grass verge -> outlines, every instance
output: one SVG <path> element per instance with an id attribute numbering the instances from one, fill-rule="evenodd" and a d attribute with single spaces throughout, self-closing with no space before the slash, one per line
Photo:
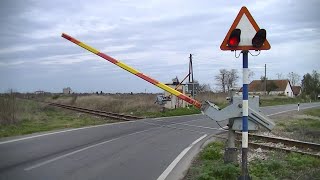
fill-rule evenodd
<path id="1" fill-rule="evenodd" d="M 298 97 L 292 98 L 286 97 L 282 97 L 266 96 L 268 97 L 261 96 L 260 99 L 261 105 L 259 106 L 273 106 L 278 105 L 293 104 L 304 103 L 308 103 L 311 101 L 309 100 Z M 314 102 L 313 100 L 312 102 Z"/>
<path id="2" fill-rule="evenodd" d="M 180 108 L 168 110 L 166 110 L 163 112 L 147 112 L 139 111 L 133 112 L 134 115 L 148 117 L 152 118 L 159 117 L 179 116 L 184 115 L 198 114 L 202 112 L 198 109 L 194 107 L 189 107 L 187 108 Z"/>
<path id="3" fill-rule="evenodd" d="M 280 152 L 276 152 L 270 151 L 266 153 L 268 158 L 264 160 L 256 158 L 252 160 L 249 164 L 249 173 L 253 180 L 268 179 L 268 180 L 279 179 L 320 179 L 320 159 L 314 157 L 293 153 L 287 154 Z M 185 180 L 210 180 L 219 179 L 228 180 L 237 179 L 238 176 L 240 176 L 240 166 L 236 164 L 224 164 L 223 160 L 224 146 L 223 142 L 218 141 L 208 144 L 203 150 L 192 164 L 192 165 L 184 179 Z"/>
<path id="4" fill-rule="evenodd" d="M 312 116 L 319 117 L 320 119 L 320 108 L 317 108 L 313 109 L 309 109 L 304 111 L 304 114 Z"/>
<path id="5" fill-rule="evenodd" d="M 275 129 L 271 132 L 279 136 L 305 141 L 317 143 L 320 143 L 320 138 L 319 140 L 320 132 L 320 108 L 313 108 L 315 109 L 310 109 L 298 112 L 294 114 L 284 115 L 277 118 L 276 123 Z"/>
<path id="6" fill-rule="evenodd" d="M 95 125 L 102 124 L 114 121 L 96 117 L 93 117 L 85 114 L 77 113 L 61 109 L 36 102 L 27 100 L 21 100 L 21 99 L 17 101 L 17 115 L 18 121 L 13 124 L 0 125 L 0 137 L 6 137 L 20 135 L 28 134 L 38 132 L 47 131 L 66 128 L 74 128 L 86 126 L 91 125 Z"/>
<path id="7" fill-rule="evenodd" d="M 320 179 L 320 159 L 310 156 L 293 153 L 288 154 L 281 152 L 273 151 L 255 150 L 251 148 L 249 153 L 250 161 L 248 166 L 249 168 L 249 173 L 252 179 L 266 179 L 270 180 L 277 179 Z M 193 162 L 184 180 L 200 180 L 223 179 L 236 179 L 240 174 L 240 166 L 236 164 L 224 164 L 223 160 L 224 146 L 224 142 L 218 141 L 210 144 L 203 149 L 203 150 Z M 299 140 L 319 143 L 320 127 L 320 107 L 306 110 L 286 113 L 277 116 L 275 129 L 272 132 L 283 137 L 286 137 Z"/>

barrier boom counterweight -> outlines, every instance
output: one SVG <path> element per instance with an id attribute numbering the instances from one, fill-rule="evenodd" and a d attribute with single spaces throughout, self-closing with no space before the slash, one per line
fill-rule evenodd
<path id="1" fill-rule="evenodd" d="M 200 109 L 201 107 L 201 103 L 170 87 L 154 79 L 147 76 L 135 69 L 111 57 L 105 54 L 100 52 L 94 48 L 87 45 L 68 35 L 64 33 L 62 33 L 62 37 L 68 40 L 85 49 L 93 53 L 114 64 L 131 73 L 160 88 L 170 93 L 187 102 L 191 104 Z"/>

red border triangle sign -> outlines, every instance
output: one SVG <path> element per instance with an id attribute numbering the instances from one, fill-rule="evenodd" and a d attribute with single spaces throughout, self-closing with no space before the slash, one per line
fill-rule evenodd
<path id="1" fill-rule="evenodd" d="M 230 28 L 220 47 L 221 50 L 269 50 L 271 47 L 267 39 L 265 41 L 262 46 L 263 47 L 257 48 L 252 46 L 252 39 L 255 35 L 258 30 L 260 30 L 259 26 L 257 24 L 248 10 L 244 5 L 239 12 L 233 23 Z M 237 28 L 241 30 L 241 36 L 239 45 L 236 47 L 230 47 L 227 45 L 229 37 L 230 36 L 232 31 Z"/>

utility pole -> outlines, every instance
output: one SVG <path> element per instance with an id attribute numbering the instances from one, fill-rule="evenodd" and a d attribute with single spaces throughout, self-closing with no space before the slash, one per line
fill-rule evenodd
<path id="1" fill-rule="evenodd" d="M 191 81 L 192 85 L 192 97 L 194 100 L 194 93 L 195 95 L 194 90 L 194 84 L 193 73 L 192 58 L 192 54 L 190 54 L 189 59 L 189 84 Z"/>
<path id="2" fill-rule="evenodd" d="M 265 95 L 267 95 L 267 85 L 266 72 L 266 63 L 265 66 L 265 79 L 264 77 L 265 81 L 264 83 L 266 84 L 264 84 L 265 88 Z"/>

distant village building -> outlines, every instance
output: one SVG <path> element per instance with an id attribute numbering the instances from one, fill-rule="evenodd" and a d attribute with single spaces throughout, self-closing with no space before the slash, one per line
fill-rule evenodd
<path id="1" fill-rule="evenodd" d="M 170 93 L 165 91 L 164 94 L 165 97 L 169 97 L 170 95 L 171 99 L 170 101 L 166 101 L 165 105 L 164 106 L 164 107 L 169 109 L 173 109 L 181 107 L 186 107 L 187 103 L 183 100 L 175 96 Z M 185 84 L 181 84 L 176 90 L 184 94 L 185 94 L 186 90 L 186 86 Z M 170 87 L 175 89 L 178 86 L 171 84 L 165 84 L 168 85 Z"/>
<path id="2" fill-rule="evenodd" d="M 63 94 L 71 94 L 72 92 L 71 88 L 69 87 L 65 88 L 63 88 Z"/>
<path id="3" fill-rule="evenodd" d="M 45 91 L 37 90 L 39 91 L 35 91 L 34 94 L 45 94 Z"/>
<path id="4" fill-rule="evenodd" d="M 170 97 L 170 100 L 166 101 L 165 102 L 164 107 L 168 109 L 173 109 L 181 107 L 186 107 L 188 103 L 166 91 L 164 93 L 164 97 Z M 172 84 L 165 84 L 174 89 L 175 89 L 180 92 L 184 94 L 186 93 L 186 84 L 180 84 L 179 86 L 179 81 L 177 77 L 173 79 L 172 80 Z"/>
<path id="5" fill-rule="evenodd" d="M 294 96 L 299 96 L 300 95 L 302 91 L 301 90 L 301 86 L 292 86 L 292 88 Z"/>
<path id="6" fill-rule="evenodd" d="M 262 95 L 266 93 L 270 95 L 282 95 L 290 97 L 294 97 L 295 96 L 293 92 L 291 84 L 289 80 L 267 80 L 265 88 L 265 81 L 263 80 L 253 80 L 249 85 L 248 89 L 248 93 L 252 95 Z M 241 87 L 239 94 L 242 94 L 242 89 Z"/>

